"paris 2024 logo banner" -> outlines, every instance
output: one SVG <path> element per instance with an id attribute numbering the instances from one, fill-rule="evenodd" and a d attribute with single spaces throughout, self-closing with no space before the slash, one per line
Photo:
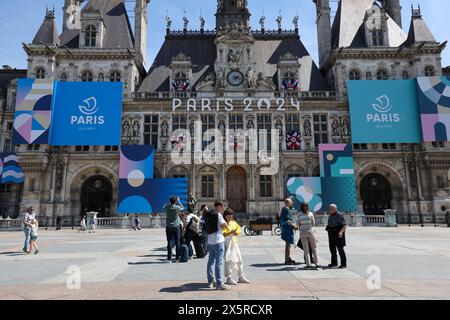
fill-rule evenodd
<path id="1" fill-rule="evenodd" d="M 416 80 L 387 80 L 371 81 L 355 80 L 348 82 L 352 136 L 352 143 L 420 143 L 422 140 L 421 128 L 419 118 L 419 108 L 417 100 L 417 89 Z"/>
<path id="2" fill-rule="evenodd" d="M 105 82 L 101 83 L 83 82 L 57 82 L 54 97 L 54 112 L 51 130 L 50 145 L 57 146 L 77 146 L 84 145 L 89 146 L 116 145 L 120 145 L 120 135 L 122 107 L 122 82 Z"/>

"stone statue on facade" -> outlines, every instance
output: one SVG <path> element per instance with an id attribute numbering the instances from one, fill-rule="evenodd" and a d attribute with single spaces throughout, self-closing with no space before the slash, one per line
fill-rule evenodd
<path id="1" fill-rule="evenodd" d="M 206 21 L 205 20 L 203 16 L 200 16 L 200 29 L 203 30 L 205 26 Z"/>
<path id="2" fill-rule="evenodd" d="M 223 138 L 225 136 L 225 132 L 226 128 L 224 120 L 222 120 L 219 122 L 219 126 L 218 127 L 220 132 Z"/>
<path id="3" fill-rule="evenodd" d="M 170 17 L 168 16 L 166 16 L 166 29 L 170 30 L 171 29 L 172 21 Z"/>
<path id="4" fill-rule="evenodd" d="M 342 123 L 342 131 L 344 136 L 346 136 L 350 135 L 349 124 L 349 123 L 348 119 L 344 119 Z"/>
<path id="5" fill-rule="evenodd" d="M 247 128 L 248 130 L 253 129 L 255 128 L 253 120 L 249 120 L 247 124 Z"/>
<path id="6" fill-rule="evenodd" d="M 281 11 L 280 14 L 276 20 L 278 27 L 279 30 L 283 29 L 282 28 L 282 20 Z"/>
<path id="7" fill-rule="evenodd" d="M 132 135 L 134 137 L 140 137 L 140 126 L 138 121 L 137 120 L 133 122 Z"/>
<path id="8" fill-rule="evenodd" d="M 228 61 L 230 64 L 231 65 L 239 65 L 240 61 L 241 52 L 237 49 L 230 48 L 229 50 L 228 57 Z"/>
<path id="9" fill-rule="evenodd" d="M 307 137 L 311 137 L 312 135 L 310 120 L 309 119 L 305 119 L 304 122 L 304 126 L 303 124 L 304 130 L 304 136 Z"/>
<path id="10" fill-rule="evenodd" d="M 188 29 L 189 21 L 187 17 L 185 16 L 183 17 L 184 29 L 186 30 Z"/>
<path id="11" fill-rule="evenodd" d="M 256 88 L 258 84 L 257 85 L 257 80 L 253 70 L 250 68 L 249 68 L 246 75 L 246 85 L 248 89 L 254 89 Z"/>
<path id="12" fill-rule="evenodd" d="M 338 120 L 336 119 L 334 119 L 332 123 L 332 132 L 333 136 L 337 136 L 341 135 L 339 133 L 339 127 Z"/>
<path id="13" fill-rule="evenodd" d="M 161 128 L 161 136 L 164 137 L 168 137 L 168 131 L 169 127 L 167 122 L 165 119 L 162 123 Z"/>
<path id="14" fill-rule="evenodd" d="M 293 24 L 296 31 L 299 27 L 299 17 L 300 16 L 296 15 L 293 20 Z"/>
<path id="15" fill-rule="evenodd" d="M 123 137 L 130 137 L 131 135 L 131 129 L 130 125 L 128 121 L 124 121 L 123 125 L 122 134 Z"/>
<path id="16" fill-rule="evenodd" d="M 265 19 L 266 19 L 264 15 L 260 18 L 259 23 L 261 27 L 261 29 L 265 29 Z"/>
<path id="17" fill-rule="evenodd" d="M 226 88 L 226 77 L 225 70 L 222 68 L 220 68 L 217 73 L 217 77 L 216 86 L 218 89 L 222 89 Z"/>

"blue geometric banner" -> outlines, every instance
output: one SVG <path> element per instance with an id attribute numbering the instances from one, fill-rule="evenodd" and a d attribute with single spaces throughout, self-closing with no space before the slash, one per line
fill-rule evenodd
<path id="1" fill-rule="evenodd" d="M 0 183 L 5 184 L 5 183 L 20 184 L 24 183 L 24 174 L 22 169 L 19 164 L 17 155 L 13 153 L 7 153 L 3 154 L 0 154 Z"/>
<path id="2" fill-rule="evenodd" d="M 121 137 L 122 100 L 123 84 L 120 82 L 57 82 L 55 88 L 52 123 L 50 135 L 50 145 L 55 146 L 90 146 L 119 145 Z"/>

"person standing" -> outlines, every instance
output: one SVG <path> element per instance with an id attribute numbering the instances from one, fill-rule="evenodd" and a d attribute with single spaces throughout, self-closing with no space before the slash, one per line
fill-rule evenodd
<path id="1" fill-rule="evenodd" d="M 301 203 L 301 209 L 297 216 L 297 225 L 300 230 L 300 238 L 304 252 L 304 257 L 307 269 L 308 268 L 312 267 L 310 257 L 310 248 L 313 256 L 313 262 L 317 268 L 321 268 L 320 267 L 318 259 L 316 234 L 314 229 L 315 221 L 313 213 L 309 211 L 309 206 L 305 203 Z"/>
<path id="2" fill-rule="evenodd" d="M 208 252 L 208 235 L 206 229 L 205 221 L 204 219 L 209 210 L 208 206 L 204 205 L 202 205 L 199 212 L 200 216 L 200 225 L 202 232 L 202 239 L 203 243 L 206 253 Z"/>
<path id="3" fill-rule="evenodd" d="M 184 208 L 180 201 L 179 197 L 174 197 L 170 198 L 168 203 L 163 207 L 166 211 L 166 227 L 167 249 L 167 262 L 172 264 L 172 250 L 175 245 L 176 251 L 176 261 L 180 261 L 180 252 L 181 230 L 180 226 L 181 224 L 180 214 Z"/>
<path id="4" fill-rule="evenodd" d="M 344 248 L 346 245 L 345 237 L 345 233 L 347 226 L 344 218 L 337 210 L 337 206 L 334 204 L 330 204 L 329 209 L 329 213 L 328 224 L 326 230 L 328 233 L 329 242 L 329 246 L 332 258 L 331 259 L 331 264 L 328 266 L 331 268 L 338 266 L 337 252 L 338 250 L 341 262 L 339 268 L 342 269 L 347 267 L 347 261 L 345 252 Z"/>
<path id="5" fill-rule="evenodd" d="M 293 206 L 293 201 L 289 198 L 285 198 L 285 205 L 282 210 L 280 216 L 281 234 L 281 238 L 285 243 L 285 265 L 295 265 L 295 261 L 290 256 L 291 251 L 291 247 L 294 243 L 294 230 L 298 230 L 298 227 L 292 223 L 292 215 L 291 210 Z"/>
<path id="6" fill-rule="evenodd" d="M 60 230 L 61 228 L 61 216 L 57 216 L 56 221 L 56 230 Z"/>
<path id="7" fill-rule="evenodd" d="M 30 237 L 32 224 L 30 223 L 35 219 L 36 213 L 35 208 L 30 206 L 24 216 L 23 222 L 24 228 L 25 239 L 24 241 L 23 252 L 27 253 L 30 242 Z"/>
<path id="8" fill-rule="evenodd" d="M 224 254 L 225 248 L 224 244 L 225 240 L 223 232 L 228 226 L 223 216 L 224 209 L 224 204 L 217 200 L 214 205 L 214 211 L 206 213 L 205 218 L 206 229 L 208 234 L 208 250 L 209 254 L 207 266 L 207 276 L 209 288 L 214 288 L 215 285 L 217 290 L 230 290 L 230 287 L 225 284 L 222 279 L 222 275 L 224 268 Z M 213 267 L 215 263 L 215 283 L 214 280 Z"/>
<path id="9" fill-rule="evenodd" d="M 80 230 L 79 228 L 78 233 L 82 231 L 85 232 L 86 230 L 86 221 L 84 216 L 82 216 L 80 220 Z"/>
<path id="10" fill-rule="evenodd" d="M 89 225 L 89 233 L 95 233 L 96 229 L 96 222 L 94 217 L 93 216 L 90 218 Z"/>
<path id="11" fill-rule="evenodd" d="M 227 285 L 237 285 L 237 283 L 243 283 L 248 284 L 251 282 L 244 276 L 242 255 L 240 249 L 238 245 L 238 237 L 241 233 L 241 228 L 238 223 L 234 220 L 233 213 L 234 213 L 232 209 L 226 209 L 224 214 L 224 218 L 228 225 L 228 226 L 223 232 L 225 239 L 225 276 L 227 279 Z M 232 279 L 232 272 L 236 270 L 239 278 L 237 282 Z"/>
<path id="12" fill-rule="evenodd" d="M 133 228 L 135 231 L 138 230 L 140 231 L 141 229 L 139 216 L 136 213 L 134 220 L 134 226 Z"/>

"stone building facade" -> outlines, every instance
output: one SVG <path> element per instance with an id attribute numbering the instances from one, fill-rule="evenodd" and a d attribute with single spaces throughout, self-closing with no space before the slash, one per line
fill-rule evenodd
<path id="1" fill-rule="evenodd" d="M 167 33 L 164 43 L 149 70 L 145 69 L 148 0 L 136 0 L 135 27 L 133 32 L 123 0 L 65 0 L 64 25 L 61 35 L 57 30 L 54 11 L 47 11 L 44 21 L 32 42 L 23 46 L 29 57 L 26 76 L 64 81 L 122 81 L 124 85 L 122 131 L 122 144 L 153 144 L 155 148 L 155 177 L 188 177 L 190 191 L 203 203 L 210 204 L 219 198 L 237 211 L 245 213 L 278 213 L 286 193 L 285 183 L 291 176 L 319 176 L 319 164 L 317 148 L 318 143 L 351 143 L 349 108 L 346 83 L 350 79 L 402 79 L 442 74 L 441 53 L 446 46 L 437 42 L 423 20 L 420 9 L 413 9 L 408 33 L 402 30 L 400 1 L 341 0 L 332 24 L 329 0 L 315 0 L 316 6 L 320 65 L 316 65 L 301 40 L 297 17 L 292 23 L 292 30 L 283 30 L 283 17 L 278 17 L 278 30 L 265 30 L 265 17 L 261 17 L 259 30 L 249 30 L 250 13 L 245 0 L 222 0 L 217 3 L 216 30 L 205 30 L 203 17 L 198 30 L 192 30 L 186 17 L 183 30 L 171 30 L 171 19 L 167 16 Z M 101 216 L 116 216 L 119 160 L 118 146 L 87 147 L 22 146 L 17 149 L 27 179 L 22 187 L 2 188 L 10 202 L 0 214 L 15 217 L 25 206 L 34 205 L 45 216 L 66 215 L 78 216 L 85 211 L 98 211 Z M 440 213 L 450 208 L 450 147 L 449 143 L 385 144 L 354 144 L 358 210 L 367 214 L 381 214 L 384 209 L 392 208 L 401 213 Z M 192 141 L 179 141 L 181 136 L 172 134 L 177 130 L 186 130 L 193 134 L 195 121 L 202 121 L 202 130 L 278 129 L 280 136 L 273 141 L 280 146 L 280 166 L 276 175 L 262 175 L 261 171 L 266 165 L 260 163 L 222 164 L 195 163 L 196 156 L 193 150 L 189 155 L 191 164 L 175 164 L 171 156 L 174 149 Z M 7 88 L 6 106 L 2 107 L 2 147 L 6 149 L 13 119 L 14 81 Z M 290 150 L 286 142 L 286 135 L 296 131 L 301 134 L 301 150 Z"/>

